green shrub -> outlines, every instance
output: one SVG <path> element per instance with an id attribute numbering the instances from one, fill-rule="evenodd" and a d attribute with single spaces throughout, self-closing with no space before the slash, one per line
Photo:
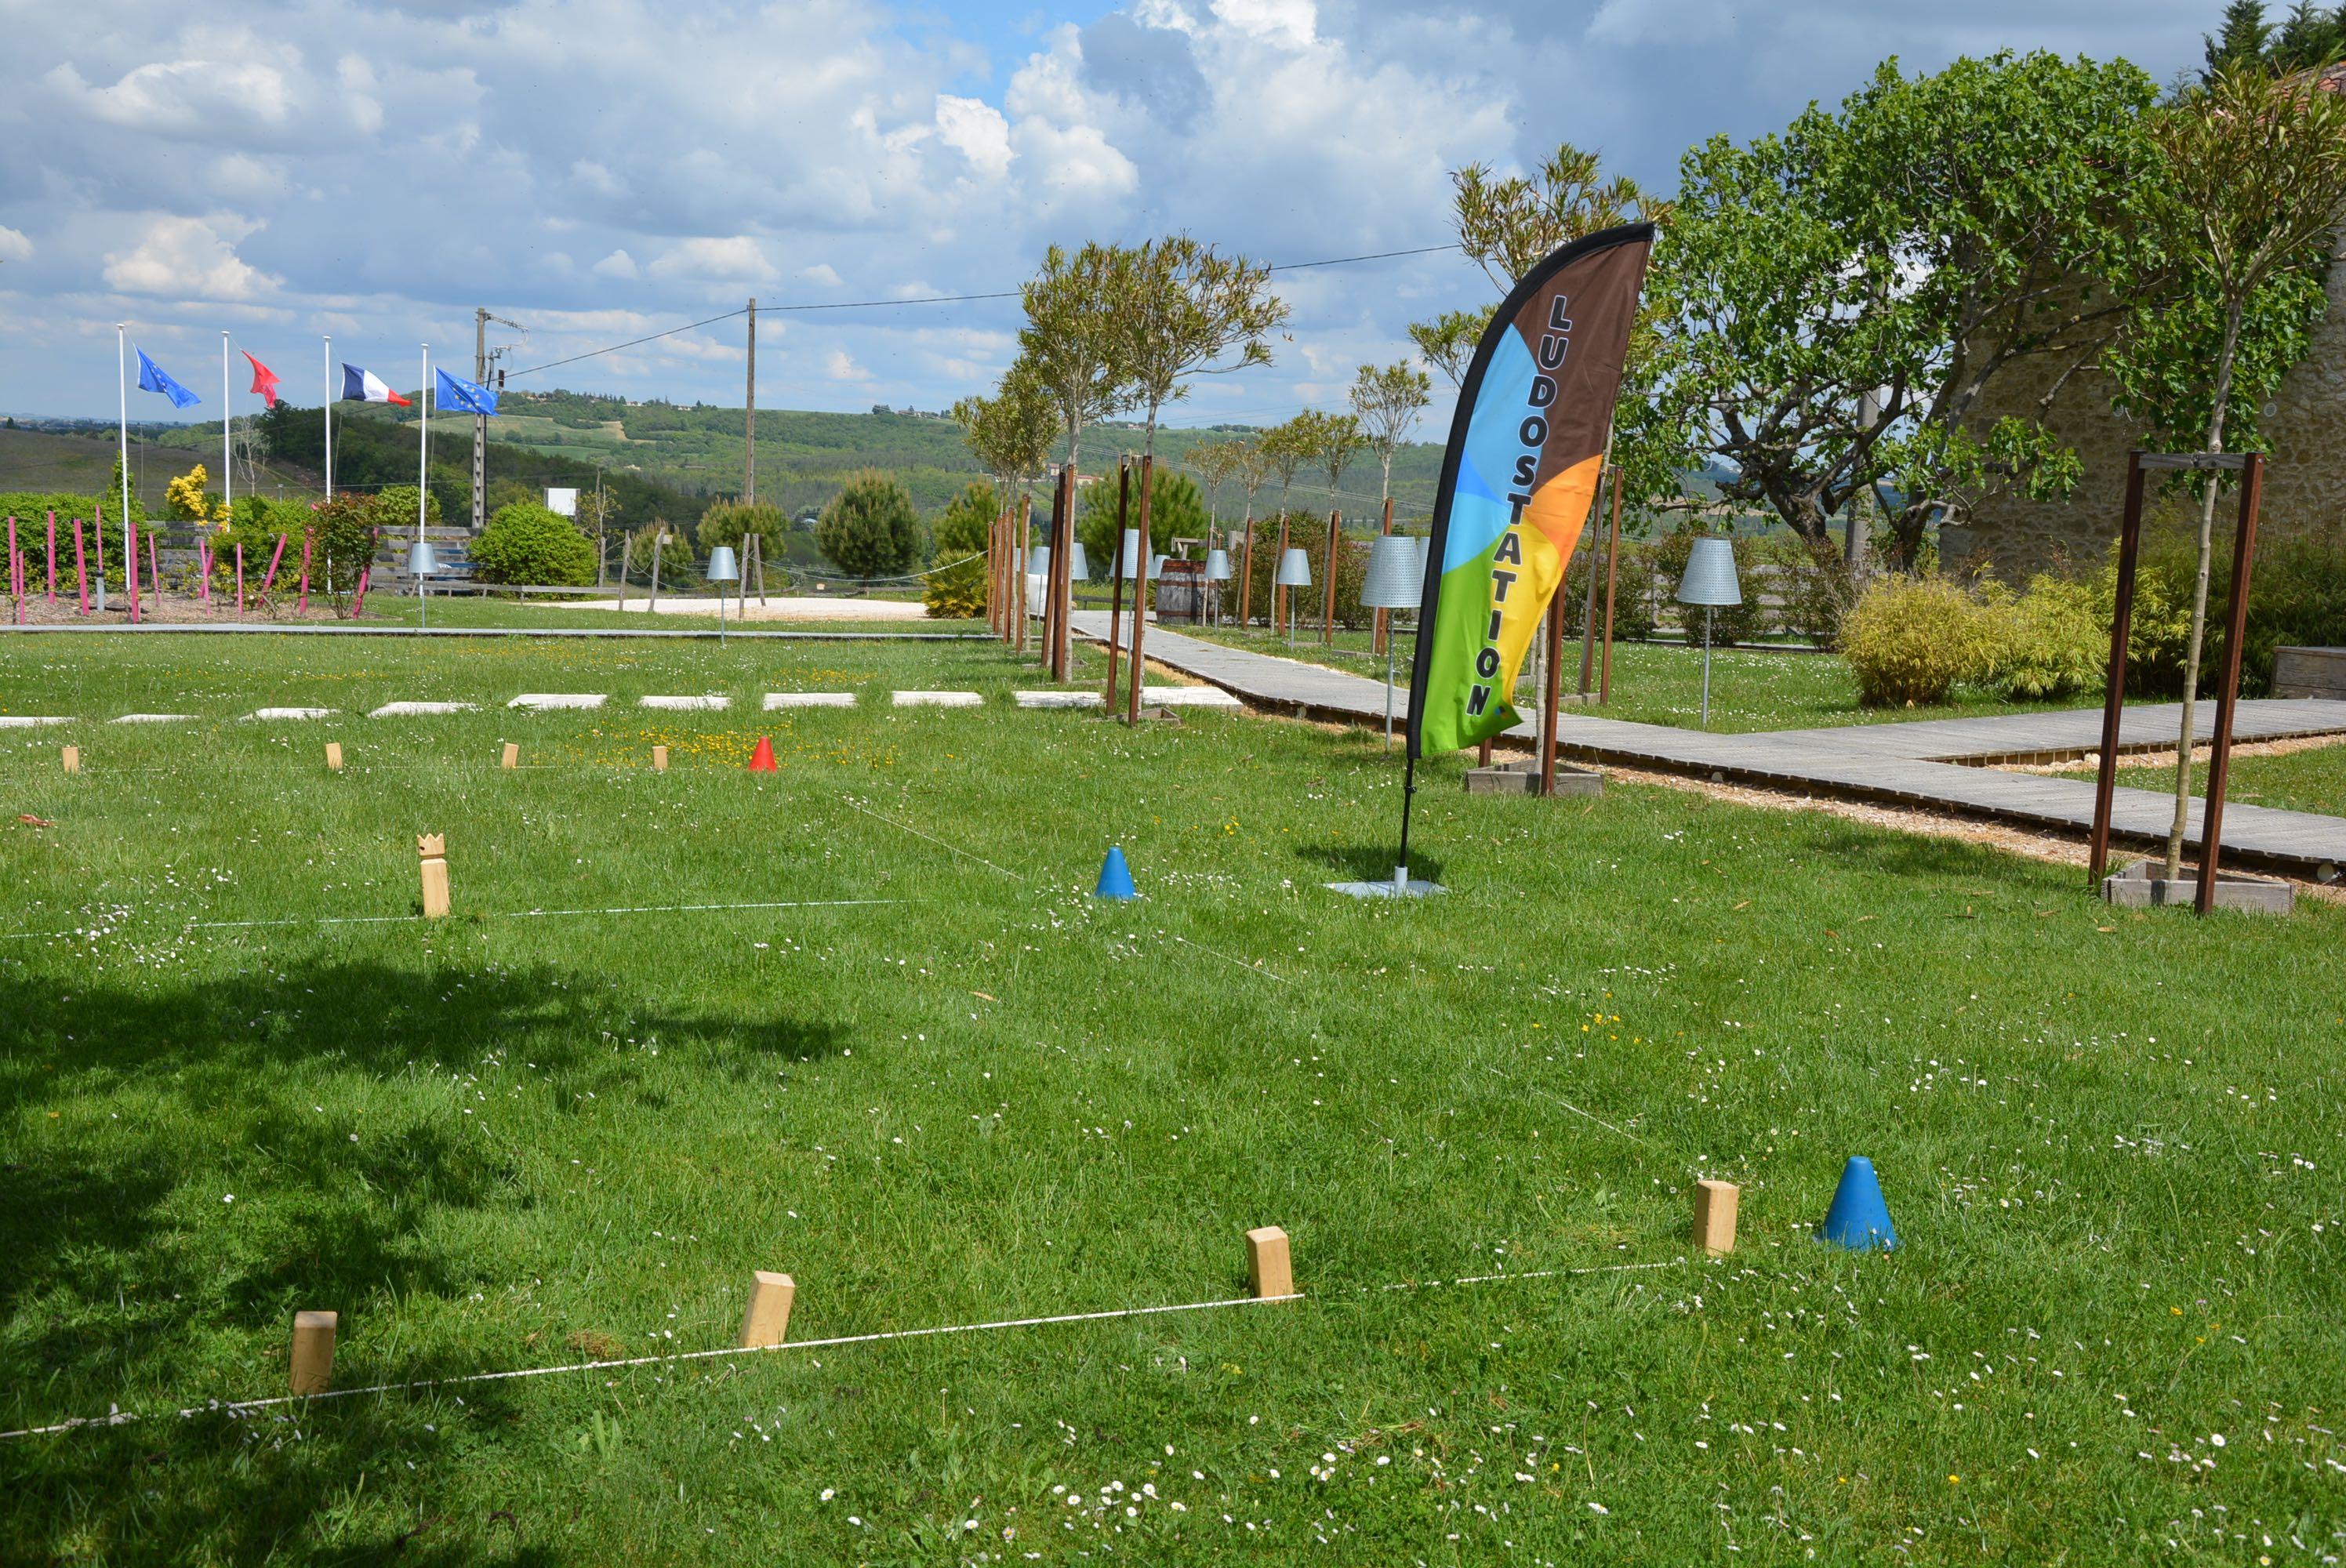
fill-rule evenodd
<path id="1" fill-rule="evenodd" d="M 1956 685 L 1984 680 L 1994 674 L 2001 647 L 1997 617 L 1961 585 L 1943 578 L 1901 576 L 1877 580 L 1865 589 L 1843 622 L 1841 652 L 1858 679 L 1861 703 L 1870 707 L 1917 706 L 1943 702 Z"/>
<path id="2" fill-rule="evenodd" d="M 1830 541 L 1812 543 L 1787 531 L 1764 540 L 1755 553 L 1763 565 L 1774 567 L 1773 585 L 1780 602 L 1775 616 L 1780 628 L 1828 649 L 1839 647 L 1843 622 L 1856 598 L 1856 586 L 1844 550 Z"/>
<path id="3" fill-rule="evenodd" d="M 469 555 L 476 577 L 485 583 L 537 585 L 552 586 L 587 585 L 596 578 L 595 545 L 569 520 L 534 502 L 516 502 L 497 510 L 470 545 Z"/>
<path id="4" fill-rule="evenodd" d="M 911 571 L 923 556 L 923 528 L 909 492 L 894 478 L 875 469 L 851 474 L 840 493 L 822 511 L 816 535 L 823 555 L 846 575 L 866 579 L 890 576 Z"/>
<path id="5" fill-rule="evenodd" d="M 937 561 L 948 564 L 930 571 L 923 581 L 923 603 L 929 616 L 939 618 L 974 618 L 985 614 L 988 588 L 985 555 L 1000 504 L 994 486 L 978 480 L 970 484 L 939 514 L 931 528 Z"/>
<path id="6" fill-rule="evenodd" d="M 1731 538 L 1742 602 L 1739 606 L 1718 607 L 1712 618 L 1711 640 L 1722 646 L 1756 641 L 1769 627 L 1769 614 L 1760 596 L 1760 584 L 1752 569 L 1756 564 L 1753 540 L 1739 535 Z M 1703 636 L 1704 616 L 1702 607 L 1679 605 L 1674 597 L 1691 555 L 1693 542 L 1707 531 L 1691 526 L 1677 529 L 1656 543 L 1652 563 L 1658 595 L 1667 604 L 1670 619 L 1683 629 L 1689 642 L 1699 642 Z"/>
<path id="7" fill-rule="evenodd" d="M 1150 553 L 1167 553 L 1174 538 L 1200 539 L 1208 534 L 1211 520 L 1198 487 L 1189 476 L 1173 471 L 1160 459 L 1155 466 L 1150 489 Z M 1096 580 L 1112 576 L 1119 484 L 1113 474 L 1083 487 L 1077 507 L 1076 537 L 1083 545 Z M 1137 528 L 1140 496 L 1136 462 L 1126 524 Z M 1038 503 L 1038 524 L 1047 524 L 1047 506 Z M 1325 517 L 1318 524 L 1324 535 Z"/>
<path id="8" fill-rule="evenodd" d="M 2014 698 L 2041 699 L 2098 692 L 2105 685 L 2109 637 L 2106 611 L 2096 585 L 2041 575 L 2032 580 L 2025 593 L 2016 596 L 1999 587 L 1983 591 L 1980 603 L 1994 625 L 2001 645 L 1992 679 L 2001 691 Z"/>
<path id="9" fill-rule="evenodd" d="M 2302 536 L 2266 540 L 2252 564 L 2241 685 L 2243 697 L 2260 697 L 2270 690 L 2275 650 L 2281 646 L 2338 646 L 2346 640 L 2346 549 L 2334 540 Z M 2179 697 L 2183 683 L 2196 555 L 2192 535 L 2178 530 L 2147 537 L 2142 550 L 2129 636 L 2127 687 L 2130 696 Z M 2231 563 L 2229 521 L 2220 511 L 2209 579 L 2199 694 L 2211 696 L 2221 675 Z M 2106 626 L 2115 599 L 2116 545 L 2104 572 L 2098 604 Z"/>
<path id="10" fill-rule="evenodd" d="M 759 539 L 763 560 L 778 565 L 786 554 L 787 521 L 780 507 L 766 502 L 720 501 L 709 505 L 693 530 L 697 543 L 704 552 L 726 545 L 736 549 L 743 572 L 750 569 L 744 541 L 753 535 Z"/>
<path id="11" fill-rule="evenodd" d="M 1320 626 L 1325 606 L 1327 525 L 1326 517 L 1291 512 L 1286 515 L 1290 547 L 1303 548 L 1310 565 L 1312 586 L 1291 591 L 1297 632 Z M 1367 539 L 1349 534 L 1342 535 L 1339 557 L 1335 614 L 1338 626 L 1355 629 L 1370 626 L 1372 613 L 1361 606 L 1360 596 L 1365 579 L 1369 546 Z M 1270 617 L 1279 555 L 1280 517 L 1257 518 L 1250 611 L 1268 623 Z M 1224 585 L 1222 602 L 1235 613 L 1238 585 L 1235 580 Z M 1243 565 L 1235 549 L 1231 559 L 1234 572 Z"/>

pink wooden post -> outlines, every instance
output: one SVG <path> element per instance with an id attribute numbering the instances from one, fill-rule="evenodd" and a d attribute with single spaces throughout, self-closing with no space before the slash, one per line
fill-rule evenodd
<path id="1" fill-rule="evenodd" d="M 140 610 L 138 592 L 138 532 L 135 519 L 126 519 L 126 584 L 129 605 L 129 614 L 132 624 L 138 624 L 140 620 Z"/>
<path id="2" fill-rule="evenodd" d="M 237 611 L 241 616 L 245 610 L 244 563 L 242 544 L 239 542 L 235 546 L 235 574 L 237 595 Z"/>
<path id="3" fill-rule="evenodd" d="M 53 605 L 56 601 L 56 525 L 53 508 L 47 513 L 46 530 L 46 598 Z"/>
<path id="4" fill-rule="evenodd" d="M 99 602 L 104 603 L 105 546 L 105 524 L 102 501 L 95 504 L 92 530 L 95 570 L 99 582 Z"/>
<path id="5" fill-rule="evenodd" d="M 79 612 L 84 617 L 90 614 L 89 596 L 84 545 L 83 521 L 76 517 L 73 521 L 76 576 Z"/>
<path id="6" fill-rule="evenodd" d="M 208 604 L 209 599 L 209 578 L 213 563 L 208 543 L 199 532 L 196 545 L 198 555 L 199 598 Z"/>
<path id="7" fill-rule="evenodd" d="M 360 579 L 354 596 L 351 618 L 358 618 L 362 614 L 363 603 L 371 578 L 372 565 L 371 561 L 362 568 Z"/>
<path id="8" fill-rule="evenodd" d="M 265 577 L 261 591 L 264 596 L 270 593 L 286 548 L 287 536 L 280 532 Z"/>
<path id="9" fill-rule="evenodd" d="M 305 613 L 310 584 L 310 573 L 312 542 L 306 531 L 301 572 L 300 595 L 297 604 L 297 613 Z"/>
<path id="10" fill-rule="evenodd" d="M 19 625 L 24 622 L 24 584 L 22 579 L 23 568 L 18 552 L 15 519 L 12 514 L 6 520 L 6 524 L 10 591 L 15 600 L 15 619 Z"/>
<path id="11" fill-rule="evenodd" d="M 148 563 L 150 569 L 150 585 L 159 605 L 163 591 L 163 579 L 160 572 L 156 534 L 151 528 L 146 535 Z"/>

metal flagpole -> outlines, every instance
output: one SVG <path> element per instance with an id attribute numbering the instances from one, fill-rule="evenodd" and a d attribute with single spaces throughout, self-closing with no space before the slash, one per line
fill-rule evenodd
<path id="1" fill-rule="evenodd" d="M 127 366 L 126 323 L 117 322 L 117 365 L 120 404 L 119 447 L 122 477 L 121 498 L 122 512 L 127 524 L 129 510 L 130 494 L 127 438 Z M 96 587 L 96 608 L 102 615 L 106 608 L 104 569 L 101 563 Z M 101 518 L 97 524 L 101 562 L 103 524 Z"/>
<path id="2" fill-rule="evenodd" d="M 428 433 L 431 383 L 427 343 L 420 345 L 422 369 L 418 392 L 419 427 L 419 488 L 417 544 L 423 544 L 428 497 Z M 420 626 L 427 611 L 424 603 L 424 576 L 418 572 L 416 578 Z"/>
<path id="3" fill-rule="evenodd" d="M 222 330 L 223 414 L 223 499 L 232 516 L 233 486 L 232 482 L 232 456 L 230 430 L 233 410 L 230 404 L 230 331 Z"/>
<path id="4" fill-rule="evenodd" d="M 328 501 L 332 499 L 333 491 L 332 406 L 335 392 L 330 334 L 322 339 L 324 359 L 323 367 L 325 375 L 323 405 L 324 474 L 325 494 Z"/>

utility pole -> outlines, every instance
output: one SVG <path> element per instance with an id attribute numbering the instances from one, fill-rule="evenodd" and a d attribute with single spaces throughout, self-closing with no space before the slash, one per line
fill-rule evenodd
<path id="1" fill-rule="evenodd" d="M 472 484 L 472 532 L 479 534 L 485 524 L 485 467 L 486 416 L 476 412 L 474 419 Z M 493 355 L 485 343 L 485 326 L 493 321 L 525 332 L 517 322 L 496 317 L 484 308 L 475 308 L 476 343 L 474 382 L 484 386 L 488 385 L 491 362 L 505 351 L 502 346 Z"/>
<path id="2" fill-rule="evenodd" d="M 755 370 L 757 300 L 751 296 L 748 304 L 746 437 L 744 504 L 754 505 L 756 500 L 755 479 Z"/>

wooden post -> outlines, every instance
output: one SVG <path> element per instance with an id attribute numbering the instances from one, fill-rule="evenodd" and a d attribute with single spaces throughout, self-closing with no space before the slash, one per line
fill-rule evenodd
<path id="1" fill-rule="evenodd" d="M 2263 470 L 2263 455 L 2249 453 L 2243 472 L 2228 608 L 2227 640 L 2218 698 L 2208 776 L 2203 804 L 2200 856 L 2194 911 L 2203 916 L 2210 911 L 2215 891 L 2232 731 L 2243 658 L 2249 592 Z M 2191 766 L 2188 746 L 2178 759 L 2179 768 Z"/>
<path id="2" fill-rule="evenodd" d="M 1610 657 L 1613 643 L 1622 494 L 1621 470 L 1614 469 L 1610 524 L 1606 552 L 1606 580 L 1604 626 L 1598 688 L 1598 701 L 1601 706 L 1609 702 Z"/>
<path id="3" fill-rule="evenodd" d="M 2114 796 L 2116 764 L 2140 537 L 2144 484 L 2143 453 L 2138 449 L 2128 453 L 2127 490 L 2121 526 L 2119 558 L 2114 600 L 2111 650 L 2107 667 L 2104 717 L 2098 759 L 2089 853 L 2089 889 L 2096 893 L 2106 872 Z M 2181 766 L 2188 767 L 2188 753 L 2179 759 Z"/>
<path id="4" fill-rule="evenodd" d="M 1055 681 L 1064 683 L 1072 677 L 1072 642 L 1071 637 L 1073 545 L 1076 538 L 1075 507 L 1077 473 L 1073 463 L 1062 465 L 1052 566 L 1059 585 L 1055 603 L 1056 620 L 1053 647 Z"/>
<path id="5" fill-rule="evenodd" d="M 1266 1227 L 1247 1231 L 1250 1290 L 1257 1299 L 1297 1295 L 1292 1279 L 1289 1236 L 1279 1227 Z"/>
<path id="6" fill-rule="evenodd" d="M 238 613 L 240 616 L 246 610 L 246 599 L 244 575 L 244 554 L 242 545 L 240 541 L 234 547 L 234 560 Z"/>
<path id="7" fill-rule="evenodd" d="M 1329 524 L 1325 567 L 1322 639 L 1323 646 L 1331 646 L 1340 542 L 1341 509 L 1331 508 Z"/>
<path id="8" fill-rule="evenodd" d="M 296 609 L 298 614 L 306 613 L 310 586 L 311 557 L 313 540 L 305 531 L 304 546 L 301 561 L 299 592 Z"/>
<path id="9" fill-rule="evenodd" d="M 449 874 L 445 859 L 444 835 L 419 835 L 417 841 L 421 861 L 422 895 L 424 918 L 428 920 L 445 918 L 451 911 Z"/>
<path id="10" fill-rule="evenodd" d="M 338 1321 L 336 1311 L 302 1311 L 295 1313 L 290 1366 L 290 1390 L 296 1397 L 321 1395 L 330 1390 Z"/>
<path id="11" fill-rule="evenodd" d="M 1153 553 L 1152 509 L 1153 453 L 1142 458 L 1139 481 L 1140 494 L 1137 527 L 1139 537 L 1139 576 L 1136 586 L 1133 610 L 1127 721 L 1128 726 L 1137 725 L 1145 675 L 1144 641 L 1149 601 L 1148 563 Z"/>
<path id="12" fill-rule="evenodd" d="M 90 607 L 82 520 L 76 517 L 73 520 L 76 587 L 80 614 L 86 616 L 90 614 Z"/>
<path id="13" fill-rule="evenodd" d="M 46 600 L 52 605 L 56 604 L 56 542 L 54 509 L 48 511 L 46 520 Z"/>
<path id="14" fill-rule="evenodd" d="M 1390 632 L 1388 609 L 1379 607 L 1372 614 L 1372 653 L 1381 656 L 1386 653 Z M 1391 496 L 1387 495 L 1383 500 L 1381 530 L 1381 536 L 1389 536 L 1392 533 L 1393 505 Z"/>
<path id="15" fill-rule="evenodd" d="M 1577 691 L 1584 699 L 1590 696 L 1594 683 L 1596 649 L 1596 575 L 1598 546 L 1596 531 L 1593 525 L 1585 530 L 1589 558 L 1583 609 L 1583 636 Z M 1595 523 L 1602 494 L 1601 489 L 1592 498 L 1590 523 Z"/>
<path id="16" fill-rule="evenodd" d="M 664 529 L 655 535 L 651 573 L 650 591 L 647 614 L 656 614 L 659 585 L 659 574 L 662 548 L 668 535 Z"/>
<path id="17" fill-rule="evenodd" d="M 753 1272 L 753 1282 L 740 1336 L 741 1349 L 758 1349 L 776 1347 L 785 1343 L 788 1323 L 794 1298 L 794 1281 L 789 1274 L 760 1270 Z"/>
<path id="18" fill-rule="evenodd" d="M 1107 673 L 1104 697 L 1112 711 L 1118 690 L 1118 671 L 1124 577 L 1124 541 L 1127 533 L 1130 486 L 1130 461 L 1128 453 L 1120 459 L 1118 497 L 1115 535 L 1111 546 L 1112 583 L 1110 633 L 1107 653 Z M 1144 563 L 1142 582 L 1146 581 Z"/>
<path id="19" fill-rule="evenodd" d="M 1252 513 L 1253 499 L 1250 495 L 1246 522 L 1240 575 L 1240 627 L 1242 631 L 1250 630 L 1250 606 L 1251 567 L 1255 524 Z"/>
<path id="20" fill-rule="evenodd" d="M 324 746 L 325 765 L 330 772 L 340 773 L 343 767 L 343 756 L 341 743 L 329 741 Z"/>
<path id="21" fill-rule="evenodd" d="M 1274 636 L 1280 628 L 1281 618 L 1292 591 L 1279 585 L 1278 578 L 1280 569 L 1283 568 L 1289 544 L 1289 524 L 1286 514 L 1283 510 L 1280 516 L 1280 538 L 1273 575 L 1270 630 Z M 1291 628 L 1291 616 L 1288 622 Z"/>
<path id="22" fill-rule="evenodd" d="M 129 618 L 134 625 L 140 621 L 137 525 L 135 520 L 125 519 L 126 536 L 125 561 L 126 568 L 126 587 L 129 604 Z"/>
<path id="23" fill-rule="evenodd" d="M 654 771 L 664 773 L 668 769 L 669 755 L 668 747 L 664 744 L 657 744 L 652 748 L 652 764 Z"/>
<path id="24" fill-rule="evenodd" d="M 286 549 L 288 536 L 280 532 L 260 592 L 265 599 L 272 592 L 274 581 Z"/>
<path id="25" fill-rule="evenodd" d="M 164 583 L 159 567 L 157 533 L 151 529 L 146 535 L 150 585 L 159 610 L 164 592 Z"/>
<path id="26" fill-rule="evenodd" d="M 1031 546 L 1031 494 L 1021 494 L 1011 568 L 1015 580 L 1015 651 L 1022 656 L 1027 647 L 1030 614 L 1027 596 L 1029 574 L 1027 566 Z"/>
<path id="27" fill-rule="evenodd" d="M 1719 1256 L 1734 1249 L 1739 1193 L 1738 1186 L 1723 1181 L 1701 1178 L 1695 1186 L 1695 1244 L 1708 1253 Z"/>
<path id="28" fill-rule="evenodd" d="M 1560 593 L 1551 596 L 1546 620 L 1546 652 L 1544 697 L 1539 726 L 1538 759 L 1538 791 L 1544 796 L 1554 794 L 1556 773 L 1557 735 L 1561 694 L 1561 657 L 1564 629 L 1564 596 Z M 1594 563 L 1591 559 L 1591 582 L 1594 576 Z"/>
<path id="29" fill-rule="evenodd" d="M 80 755 L 77 746 L 68 745 L 62 748 L 61 758 L 63 772 L 68 775 L 79 774 L 80 769 Z"/>
<path id="30" fill-rule="evenodd" d="M 518 768 L 519 747 L 516 742 L 505 742 L 503 748 L 501 766 L 505 770 L 513 770 Z"/>

